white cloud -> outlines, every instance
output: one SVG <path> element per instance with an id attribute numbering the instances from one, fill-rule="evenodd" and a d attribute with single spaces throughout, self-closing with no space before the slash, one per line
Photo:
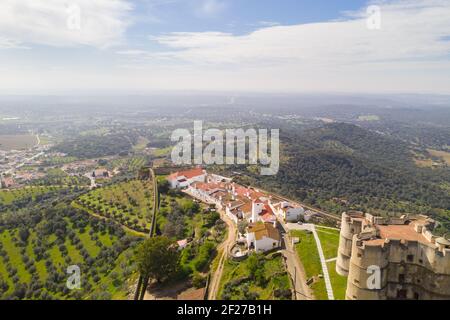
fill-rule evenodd
<path id="1" fill-rule="evenodd" d="M 106 47 L 120 42 L 125 31 L 130 21 L 129 12 L 133 7 L 125 0 L 7 0 L 0 0 L 0 35 L 19 43 L 41 44 L 53 46 L 63 46 L 86 45 L 98 47 Z M 73 27 L 79 20 L 80 29 Z M 76 8 L 80 9 L 78 17 Z"/>
<path id="2" fill-rule="evenodd" d="M 253 26 L 264 27 L 271 27 L 280 25 L 280 23 L 279 22 L 271 21 L 259 21 L 259 22 L 253 25 Z"/>
<path id="3" fill-rule="evenodd" d="M 167 56 L 192 63 L 226 64 L 231 63 L 238 64 L 292 64 L 297 68 L 313 66 L 329 67 L 335 65 L 345 66 L 350 64 L 392 62 L 397 64 L 405 60 L 415 60 L 447 58 L 450 53 L 450 41 L 444 39 L 450 35 L 450 1 L 398 1 L 390 4 L 381 4 L 381 30 L 369 30 L 366 26 L 366 19 L 361 12 L 354 13 L 353 17 L 338 21 L 287 26 L 274 26 L 260 29 L 247 35 L 237 36 L 227 33 L 214 32 L 182 33 L 172 33 L 152 38 L 157 42 L 175 50 L 166 52 Z"/>
<path id="4" fill-rule="evenodd" d="M 16 40 L 9 39 L 2 37 L 0 37 L 0 49 L 29 49 L 29 48 L 23 45 L 23 44 Z"/>
<path id="5" fill-rule="evenodd" d="M 338 20 L 306 24 L 266 26 L 245 35 L 220 32 L 177 32 L 150 37 L 153 50 L 145 50 L 150 44 L 136 42 L 136 47 L 121 47 L 113 51 L 104 50 L 94 57 L 89 56 L 87 60 L 77 59 L 73 65 L 58 61 L 39 61 L 37 57 L 23 63 L 20 55 L 4 59 L 10 50 L 1 50 L 0 68 L 5 68 L 7 76 L 0 77 L 0 87 L 21 92 L 23 88 L 33 88 L 45 92 L 49 89 L 57 90 L 109 89 L 114 91 L 139 90 L 235 90 L 303 92 L 382 92 L 450 93 L 450 2 L 435 0 L 399 0 L 381 3 L 381 30 L 367 30 L 365 8 L 349 13 Z M 83 43 L 101 46 L 119 41 L 127 23 L 127 7 L 121 7 L 111 16 L 104 10 L 95 10 L 97 21 L 113 17 L 121 26 L 112 28 L 113 32 L 105 32 L 102 27 L 81 40 L 72 36 L 66 37 L 68 30 L 54 30 L 54 34 L 38 26 L 48 20 L 40 18 L 58 16 L 47 7 L 32 11 L 32 3 L 48 3 L 51 8 L 57 8 L 55 0 L 34 0 L 27 6 L 16 7 L 16 11 L 6 8 L 5 2 L 12 6 L 21 1 L 0 0 L 0 43 L 0 47 L 24 46 L 30 43 L 50 43 L 56 45 L 67 45 Z M 4 18 L 5 7 L 10 14 L 20 12 L 20 27 L 12 28 Z M 49 67 L 59 63 L 63 68 L 49 71 Z M 56 19 L 50 19 L 50 26 L 60 26 Z M 33 20 L 33 27 L 27 27 L 26 20 Z M 88 0 L 93 3 L 102 3 L 106 1 Z M 201 0 L 189 0 L 193 3 L 199 4 Z M 126 2 L 112 0 L 117 4 Z"/>

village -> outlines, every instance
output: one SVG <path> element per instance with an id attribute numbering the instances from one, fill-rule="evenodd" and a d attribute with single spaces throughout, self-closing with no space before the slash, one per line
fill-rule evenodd
<path id="1" fill-rule="evenodd" d="M 249 251 L 264 252 L 275 250 L 281 247 L 281 237 L 283 228 L 279 226 L 291 223 L 303 224 L 318 216 L 318 213 L 293 204 L 275 196 L 267 194 L 257 189 L 245 187 L 233 182 L 231 178 L 209 173 L 200 168 L 174 173 L 167 178 L 172 188 L 182 189 L 185 193 L 202 202 L 214 206 L 219 212 L 223 212 L 236 225 L 246 225 L 245 234 L 238 238 L 238 244 L 245 244 L 245 251 L 235 252 L 240 256 Z"/>
<path id="2" fill-rule="evenodd" d="M 233 179 L 209 172 L 201 168 L 196 168 L 173 173 L 167 177 L 171 188 L 180 190 L 196 200 L 218 211 L 228 227 L 228 237 L 223 244 L 224 249 L 222 263 L 228 259 L 237 262 L 244 261 L 255 253 L 265 255 L 279 254 L 283 258 L 285 269 L 291 280 L 293 297 L 298 300 L 309 300 L 312 296 L 312 292 L 309 286 L 319 280 L 314 278 L 308 280 L 303 266 L 296 252 L 297 244 L 300 240 L 292 236 L 292 232 L 303 230 L 307 232 L 315 233 L 315 223 L 322 223 L 329 217 L 324 217 L 317 211 L 311 210 L 293 201 L 289 201 L 281 196 L 250 187 L 243 186 L 233 181 Z M 208 290 L 208 299 L 212 300 L 217 299 L 220 289 L 223 269 L 219 266 L 212 275 Z M 324 275 L 327 285 L 328 299 L 334 299 L 327 270 Z M 322 250 L 318 241 L 317 246 L 318 250 Z M 324 258 L 322 264 L 326 264 Z"/>

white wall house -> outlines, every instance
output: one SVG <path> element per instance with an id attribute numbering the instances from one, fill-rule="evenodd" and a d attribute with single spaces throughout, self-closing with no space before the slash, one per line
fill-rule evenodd
<path id="1" fill-rule="evenodd" d="M 303 215 L 304 215 L 305 211 L 302 207 L 295 207 L 288 202 L 284 201 L 285 202 L 281 202 L 274 205 L 270 204 L 270 206 L 275 214 L 285 222 L 298 222 Z"/>
<path id="2" fill-rule="evenodd" d="M 248 222 L 252 223 L 256 223 L 260 221 L 261 221 L 260 216 L 264 209 L 264 203 L 256 201 L 252 201 L 252 212 L 250 220 Z"/>
<path id="3" fill-rule="evenodd" d="M 248 248 L 256 251 L 257 252 L 265 252 L 281 247 L 281 237 L 279 231 L 275 228 L 273 224 L 269 223 L 261 223 L 251 224 L 247 229 L 246 239 Z"/>
<path id="4" fill-rule="evenodd" d="M 206 171 L 200 168 L 196 168 L 191 170 L 178 172 L 171 174 L 167 179 L 172 189 L 181 189 L 186 188 L 195 182 L 205 182 L 207 177 Z"/>

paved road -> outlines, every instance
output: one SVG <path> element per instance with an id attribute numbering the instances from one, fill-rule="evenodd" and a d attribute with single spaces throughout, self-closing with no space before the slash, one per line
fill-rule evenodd
<path id="1" fill-rule="evenodd" d="M 44 152 L 39 152 L 39 153 L 29 158 L 24 159 L 24 161 L 23 162 L 8 170 L 3 173 L 5 175 L 10 173 L 15 170 L 19 169 L 24 166 L 25 166 L 26 163 L 35 159 L 45 154 Z"/>
<path id="2" fill-rule="evenodd" d="M 237 232 L 237 228 L 233 221 L 221 210 L 220 212 L 221 216 L 221 219 L 225 221 L 228 227 L 228 234 L 227 238 L 218 248 L 218 252 L 221 252 L 221 256 L 219 262 L 219 264 L 216 270 L 212 275 L 210 280 L 208 296 L 208 300 L 216 300 L 218 293 L 219 289 L 220 281 L 222 277 L 224 264 L 228 256 L 228 252 L 231 248 L 236 242 Z"/>

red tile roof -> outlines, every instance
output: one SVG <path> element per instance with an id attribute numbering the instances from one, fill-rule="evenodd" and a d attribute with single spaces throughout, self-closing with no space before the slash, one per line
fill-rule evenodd
<path id="1" fill-rule="evenodd" d="M 202 168 L 197 168 L 193 169 L 185 171 L 176 172 L 170 175 L 168 178 L 170 180 L 176 179 L 180 177 L 184 177 L 188 179 L 203 175 L 204 173 Z"/>

